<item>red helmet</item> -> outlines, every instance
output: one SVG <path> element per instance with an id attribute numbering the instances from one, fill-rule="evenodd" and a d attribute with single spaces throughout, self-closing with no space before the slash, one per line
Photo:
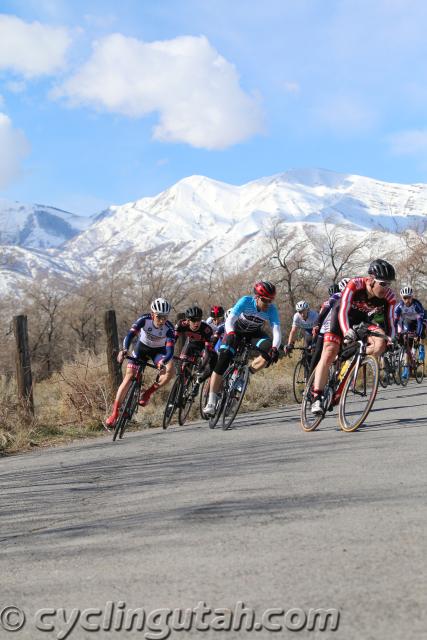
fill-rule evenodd
<path id="1" fill-rule="evenodd" d="M 216 306 L 212 306 L 211 309 L 210 315 L 215 318 L 222 317 L 224 317 L 224 308 L 221 306 L 220 306 L 214 305 Z"/>
<path id="2" fill-rule="evenodd" d="M 258 296 L 272 300 L 276 297 L 276 289 L 275 285 L 268 281 L 257 281 L 254 286 L 254 293 Z"/>

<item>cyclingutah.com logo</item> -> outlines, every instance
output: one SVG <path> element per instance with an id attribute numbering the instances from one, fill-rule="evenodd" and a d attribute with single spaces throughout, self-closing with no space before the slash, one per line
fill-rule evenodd
<path id="1" fill-rule="evenodd" d="M 108 632 L 141 631 L 145 640 L 163 640 L 169 637 L 173 631 L 249 631 L 257 631 L 264 630 L 274 632 L 286 630 L 291 631 L 337 631 L 340 615 L 338 609 L 310 609 L 274 607 L 268 608 L 259 614 L 252 608 L 239 601 L 232 607 L 212 608 L 202 601 L 192 608 L 160 608 L 149 611 L 142 607 L 130 608 L 122 601 L 116 602 L 108 601 L 104 607 L 79 609 L 55 608 L 42 608 L 31 614 L 13 605 L 4 606 L 0 612 L 0 626 L 4 631 L 13 632 L 31 626 L 38 631 L 54 633 L 57 640 L 64 640 L 79 629 L 88 632 Z"/>

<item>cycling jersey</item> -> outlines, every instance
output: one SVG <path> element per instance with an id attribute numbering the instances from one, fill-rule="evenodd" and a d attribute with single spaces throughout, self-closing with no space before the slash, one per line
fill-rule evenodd
<path id="1" fill-rule="evenodd" d="M 341 299 L 341 292 L 337 292 L 322 304 L 318 318 L 316 324 L 319 328 L 319 333 L 322 335 L 329 331 L 330 327 L 332 310 L 337 302 Z"/>
<path id="2" fill-rule="evenodd" d="M 307 332 L 311 333 L 312 328 L 316 325 L 319 315 L 317 311 L 310 309 L 308 312 L 307 318 L 305 320 L 299 312 L 296 312 L 294 315 L 292 325 L 301 329 Z"/>
<path id="3" fill-rule="evenodd" d="M 344 335 L 352 326 L 361 322 L 375 322 L 374 318 L 382 315 L 383 319 L 383 323 L 382 327 L 390 337 L 394 337 L 395 332 L 394 325 L 394 311 L 396 300 L 394 293 L 389 287 L 385 287 L 385 295 L 383 299 L 375 296 L 371 297 L 368 296 L 367 285 L 370 278 L 364 277 L 351 279 L 343 293 L 339 307 L 338 317 L 340 329 Z"/>
<path id="4" fill-rule="evenodd" d="M 166 355 L 164 359 L 165 364 L 173 357 L 173 349 L 175 342 L 175 337 L 174 328 L 171 322 L 167 320 L 161 327 L 155 327 L 151 314 L 145 314 L 138 319 L 132 326 L 129 332 L 123 342 L 123 349 L 128 350 L 133 339 L 139 334 L 139 342 L 152 349 L 163 350 L 166 346 Z"/>
<path id="5" fill-rule="evenodd" d="M 255 296 L 245 296 L 240 298 L 231 310 L 229 315 L 225 323 L 225 329 L 227 334 L 234 331 L 246 334 L 251 334 L 259 332 L 262 328 L 265 322 L 269 322 L 273 333 L 273 347 L 279 348 L 281 341 L 281 331 L 280 320 L 277 308 L 274 304 L 270 304 L 266 311 L 258 310 Z"/>
<path id="6" fill-rule="evenodd" d="M 412 331 L 416 325 L 416 333 L 420 336 L 423 329 L 423 323 L 425 312 L 423 306 L 417 299 L 412 299 L 411 305 L 407 306 L 402 299 L 395 308 L 395 328 L 401 330 Z"/>
<path id="7" fill-rule="evenodd" d="M 182 335 L 192 347 L 192 348 L 201 350 L 205 347 L 209 349 L 211 348 L 211 339 L 213 334 L 213 330 L 206 322 L 202 321 L 198 329 L 194 331 L 190 328 L 190 320 L 184 319 L 179 321 L 175 327 L 175 339 Z"/>

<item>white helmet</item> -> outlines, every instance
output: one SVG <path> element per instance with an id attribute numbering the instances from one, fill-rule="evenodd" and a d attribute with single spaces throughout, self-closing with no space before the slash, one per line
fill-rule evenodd
<path id="1" fill-rule="evenodd" d="M 229 316 L 232 310 L 232 308 L 230 308 L 225 312 L 224 319 L 227 319 Z"/>
<path id="2" fill-rule="evenodd" d="M 413 291 L 412 287 L 408 286 L 404 286 L 400 291 L 400 296 L 411 296 L 413 295 Z"/>
<path id="3" fill-rule="evenodd" d="M 304 300 L 298 301 L 295 308 L 297 312 L 301 312 L 310 308 L 309 303 Z"/>
<path id="4" fill-rule="evenodd" d="M 343 292 L 347 285 L 350 280 L 350 278 L 342 278 L 338 284 L 339 290 L 341 292 Z"/>
<path id="5" fill-rule="evenodd" d="M 169 315 L 169 314 L 171 310 L 171 306 L 168 301 L 163 298 L 156 298 L 158 299 L 153 300 L 151 304 L 151 311 L 160 315 Z"/>

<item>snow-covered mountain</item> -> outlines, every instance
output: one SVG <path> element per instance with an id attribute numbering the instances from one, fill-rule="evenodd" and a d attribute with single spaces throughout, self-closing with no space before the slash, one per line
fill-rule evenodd
<path id="1" fill-rule="evenodd" d="M 92 218 L 80 216 L 52 207 L 36 204 L 26 204 L 0 199 L 0 245 L 15 245 L 35 249 L 43 249 L 56 248 L 90 226 L 93 221 Z"/>
<path id="2" fill-rule="evenodd" d="M 383 182 L 369 178 L 323 170 L 293 170 L 284 173 L 256 180 L 241 186 L 230 185 L 201 176 L 187 177 L 155 197 L 147 197 L 119 206 L 112 206 L 97 216 L 83 220 L 79 217 L 45 208 L 48 215 L 55 211 L 56 219 L 69 224 L 73 237 L 54 249 L 36 252 L 27 250 L 43 239 L 40 229 L 46 230 L 46 225 L 39 226 L 39 219 L 33 211 L 37 225 L 36 231 L 18 236 L 17 244 L 26 247 L 27 255 L 20 253 L 14 272 L 25 277 L 50 268 L 75 278 L 84 273 L 97 270 L 103 262 L 120 253 L 160 256 L 167 251 L 169 260 L 173 260 L 178 268 L 189 270 L 202 264 L 208 265 L 226 260 L 243 268 L 255 263 L 266 249 L 262 240 L 265 230 L 272 221 L 279 220 L 302 233 L 306 227 L 329 221 L 345 229 L 349 236 L 359 237 L 368 230 L 381 230 L 391 247 L 396 233 L 408 228 L 424 232 L 427 225 L 427 184 L 404 185 Z M 61 222 L 56 222 L 56 230 L 61 228 Z M 80 223 L 80 233 L 74 233 Z"/>

